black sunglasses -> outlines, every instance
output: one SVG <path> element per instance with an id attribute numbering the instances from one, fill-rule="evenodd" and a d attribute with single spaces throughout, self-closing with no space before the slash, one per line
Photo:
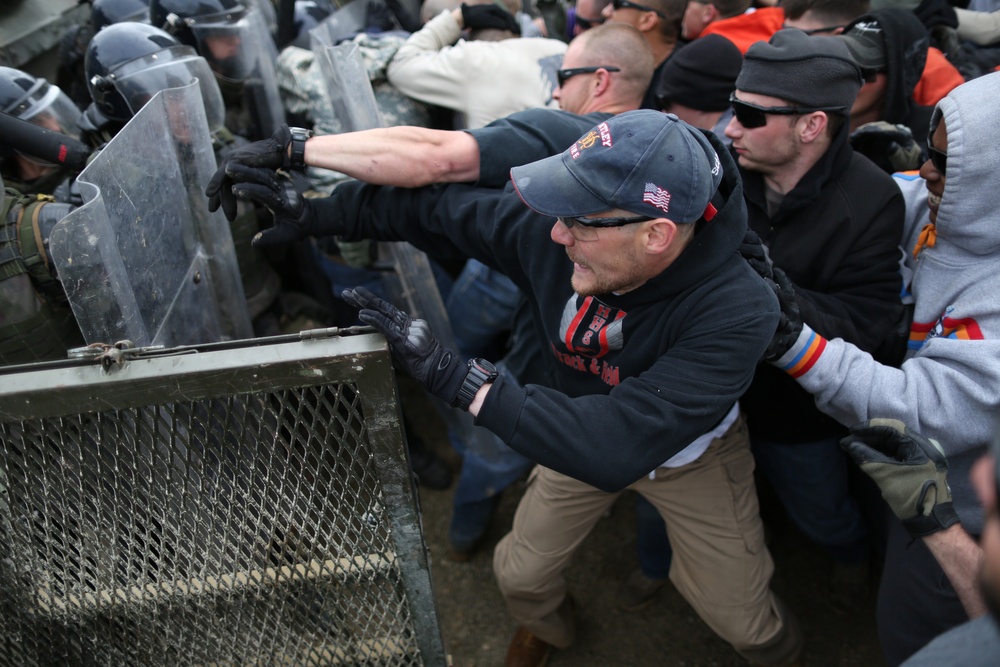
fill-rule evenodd
<path id="1" fill-rule="evenodd" d="M 630 8 L 647 12 L 652 12 L 665 19 L 667 18 L 664 13 L 651 7 L 636 3 L 629 0 L 612 0 L 612 7 L 616 10 L 624 8 Z"/>
<path id="2" fill-rule="evenodd" d="M 730 100 L 737 121 L 746 129 L 752 129 L 762 127 L 767 124 L 767 115 L 802 115 L 818 111 L 831 112 L 844 112 L 847 107 L 800 107 L 786 106 L 764 107 L 740 100 L 731 95 Z"/>
<path id="3" fill-rule="evenodd" d="M 599 228 L 617 227 L 652 220 L 655 218 L 645 216 L 617 217 L 607 218 L 591 218 L 564 216 L 558 218 L 567 228 L 571 228 L 576 225 L 580 225 L 584 227 Z"/>
<path id="4" fill-rule="evenodd" d="M 928 142 L 928 155 L 931 162 L 937 172 L 942 176 L 946 176 L 947 157 L 947 153 L 936 148 Z"/>
<path id="5" fill-rule="evenodd" d="M 620 68 L 612 66 L 591 66 L 589 67 L 584 67 L 561 69 L 557 71 L 557 80 L 560 87 L 564 86 L 565 82 L 570 78 L 577 75 L 587 73 L 593 73 L 603 69 L 609 72 L 619 72 Z"/>
<path id="6" fill-rule="evenodd" d="M 587 18 L 577 15 L 576 14 L 575 20 L 576 24 L 583 30 L 588 30 L 598 25 L 603 25 L 606 20 L 604 17 L 594 18 Z"/>

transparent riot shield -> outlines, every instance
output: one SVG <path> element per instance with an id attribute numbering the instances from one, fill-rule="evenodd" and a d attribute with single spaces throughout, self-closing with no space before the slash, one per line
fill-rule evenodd
<path id="1" fill-rule="evenodd" d="M 112 343 L 127 339 L 140 346 L 159 345 L 171 346 L 253 337 L 229 226 L 220 212 L 209 214 L 203 193 L 216 165 L 198 82 L 180 88 L 168 89 L 156 94 L 106 146 L 77 178 L 85 204 L 65 217 L 54 229 L 49 244 L 63 286 L 87 343 Z"/>
<path id="2" fill-rule="evenodd" d="M 409 243 L 379 243 L 379 259 L 392 265 L 394 270 L 384 274 L 383 283 L 392 301 L 414 316 L 427 320 L 435 334 L 445 346 L 456 349 L 454 334 L 427 255 Z M 336 46 L 322 46 L 315 50 L 335 115 L 342 123 L 344 131 L 357 131 L 381 126 L 375 97 L 357 45 L 348 41 Z M 471 448 L 486 458 L 495 458 L 497 440 L 490 432 L 474 426 L 472 416 L 465 412 L 452 409 L 434 398 L 453 433 Z"/>

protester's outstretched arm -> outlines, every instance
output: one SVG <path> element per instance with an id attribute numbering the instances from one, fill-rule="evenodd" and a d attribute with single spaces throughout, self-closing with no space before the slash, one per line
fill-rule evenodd
<path id="1" fill-rule="evenodd" d="M 987 610 L 981 594 L 978 576 L 983 553 L 981 548 L 964 529 L 960 524 L 956 524 L 947 529 L 925 536 L 923 540 L 942 568 L 959 597 L 969 618 L 975 618 L 986 614 Z"/>
<path id="2" fill-rule="evenodd" d="M 222 162 L 206 188 L 210 212 L 221 207 L 229 221 L 236 218 L 236 201 L 232 193 L 234 174 L 242 168 L 289 169 L 302 169 L 308 166 L 330 169 L 372 184 L 412 187 L 451 182 L 474 182 L 479 179 L 480 167 L 479 144 L 470 134 L 458 131 L 446 131 L 410 126 L 399 126 L 332 135 L 314 136 L 302 141 L 284 124 L 270 138 L 249 144 L 230 153 Z"/>
<path id="3" fill-rule="evenodd" d="M 877 484 L 884 498 L 910 534 L 923 540 L 946 574 L 971 619 L 986 614 L 986 608 L 978 586 L 978 577 L 982 552 L 979 546 L 962 527 L 954 510 L 947 480 L 947 461 L 940 445 L 907 428 L 902 422 L 892 419 L 871 419 L 850 429 L 850 435 L 841 440 L 841 446 L 861 469 Z"/>
<path id="4" fill-rule="evenodd" d="M 459 182 L 476 182 L 479 177 L 480 161 L 479 146 L 475 139 L 467 132 L 438 130 L 412 126 L 399 126 L 348 133 L 313 137 L 305 143 L 305 165 L 334 170 L 372 184 L 417 187 L 436 183 Z"/>

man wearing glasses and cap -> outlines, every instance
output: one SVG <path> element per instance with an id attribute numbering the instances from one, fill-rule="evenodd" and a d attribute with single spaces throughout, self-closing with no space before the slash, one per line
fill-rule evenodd
<path id="1" fill-rule="evenodd" d="M 786 29 L 748 48 L 732 99 L 734 116 L 726 130 L 743 180 L 750 226 L 762 238 L 779 273 L 783 271 L 801 297 L 802 318 L 829 337 L 841 337 L 874 354 L 887 338 L 901 312 L 900 249 L 904 215 L 903 198 L 891 177 L 852 149 L 848 142 L 848 114 L 862 84 L 861 72 L 841 38 L 812 37 L 797 29 Z M 763 364 L 740 403 L 747 419 L 755 458 L 797 528 L 829 553 L 834 562 L 829 601 L 835 609 L 846 612 L 863 600 L 868 585 L 868 532 L 859 508 L 848 492 L 847 462 L 837 444 L 844 427 L 816 409 L 811 395 L 778 369 Z"/>
<path id="2" fill-rule="evenodd" d="M 573 604 L 562 573 L 580 543 L 625 487 L 646 495 L 667 520 L 674 549 L 672 581 L 706 623 L 750 662 L 787 666 L 797 660 L 803 644 L 793 617 L 769 588 L 774 565 L 764 543 L 745 428 L 736 401 L 747 386 L 778 322 L 774 292 L 737 253 L 747 226 L 737 170 L 718 139 L 660 111 L 625 112 L 596 125 L 561 154 L 510 170 L 512 183 L 503 191 L 459 184 L 406 190 L 347 182 L 327 198 L 302 200 L 298 212 L 276 211 L 276 227 L 263 234 L 264 242 L 316 235 L 405 240 L 425 249 L 476 258 L 510 276 L 528 298 L 532 329 L 544 347 L 539 374 L 545 382 L 522 386 L 482 358 L 463 363 L 456 352 L 442 347 L 427 326 L 359 288 L 343 294 L 387 337 L 397 362 L 437 397 L 476 416 L 476 423 L 498 434 L 509 446 L 539 463 L 530 477 L 511 530 L 494 551 L 494 570 L 518 630 L 508 650 L 507 665 L 542 665 L 553 647 L 568 647 L 574 640 Z M 269 202 L 274 194 L 248 170 L 240 174 L 233 194 Z"/>

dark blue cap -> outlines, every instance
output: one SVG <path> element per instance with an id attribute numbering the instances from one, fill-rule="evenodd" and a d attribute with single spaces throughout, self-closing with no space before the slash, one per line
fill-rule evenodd
<path id="1" fill-rule="evenodd" d="M 612 210 L 620 210 L 656 218 L 666 218 L 676 223 L 694 223 L 705 214 L 722 178 L 722 167 L 718 156 L 703 133 L 672 115 L 650 110 L 624 112 L 597 125 L 561 154 L 511 169 L 511 176 L 515 189 L 526 204 L 539 213 L 555 217 L 576 217 L 596 214 Z"/>

